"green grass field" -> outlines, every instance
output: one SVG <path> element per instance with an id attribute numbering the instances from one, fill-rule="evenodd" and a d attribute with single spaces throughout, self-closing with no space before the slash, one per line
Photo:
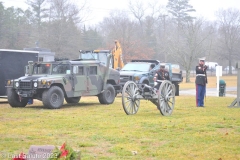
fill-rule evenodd
<path id="1" fill-rule="evenodd" d="M 7 104 L 0 104 L 0 156 L 8 154 L 10 155 L 22 152 L 27 153 L 30 145 L 54 145 L 59 146 L 66 142 L 76 150 L 80 150 L 82 159 L 130 159 L 157 160 L 161 159 L 166 160 L 178 159 L 221 160 L 236 160 L 240 159 L 240 108 L 228 108 L 234 99 L 229 97 L 207 97 L 205 104 L 206 108 L 199 108 L 195 107 L 195 96 L 182 96 L 176 97 L 175 106 L 172 116 L 166 117 L 162 116 L 155 106 L 149 101 L 142 100 L 140 108 L 136 115 L 126 115 L 122 107 L 120 94 L 112 105 L 100 105 L 96 97 L 83 97 L 78 105 L 71 105 L 65 104 L 61 109 L 53 110 L 43 108 L 42 103 L 38 101 L 24 108 L 12 108 Z M 186 84 L 182 84 L 189 88 Z"/>

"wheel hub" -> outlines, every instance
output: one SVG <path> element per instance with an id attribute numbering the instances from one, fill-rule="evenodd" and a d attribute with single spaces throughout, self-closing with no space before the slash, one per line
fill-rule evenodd
<path id="1" fill-rule="evenodd" d="M 57 102 L 59 98 L 57 94 L 55 92 L 51 97 L 52 102 L 55 103 Z"/>

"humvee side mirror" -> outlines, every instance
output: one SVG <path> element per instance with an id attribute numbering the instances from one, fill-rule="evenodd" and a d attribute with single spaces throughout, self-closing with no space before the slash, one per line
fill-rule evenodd
<path id="1" fill-rule="evenodd" d="M 29 65 L 25 66 L 25 75 L 26 77 L 29 73 L 29 66 L 27 66 Z"/>
<path id="2" fill-rule="evenodd" d="M 28 61 L 28 66 L 27 66 L 28 68 L 27 72 L 25 74 L 27 73 L 28 75 L 32 75 L 33 71 L 33 61 Z"/>

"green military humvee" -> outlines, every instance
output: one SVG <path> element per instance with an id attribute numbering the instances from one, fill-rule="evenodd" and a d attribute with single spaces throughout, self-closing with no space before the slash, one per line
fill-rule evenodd
<path id="1" fill-rule="evenodd" d="M 92 60 L 85 60 L 79 59 L 77 60 L 71 60 L 48 62 L 39 62 L 37 63 L 29 62 L 26 76 L 16 79 L 7 81 L 7 95 L 9 104 L 13 107 L 25 107 L 27 104 L 29 99 L 37 99 L 42 101 L 44 106 L 48 108 L 54 109 L 58 109 L 62 106 L 64 102 L 64 98 L 67 103 L 78 103 L 82 95 L 83 96 L 98 96 L 99 102 L 102 104 L 111 104 L 115 99 L 116 93 L 121 89 L 119 83 L 120 76 L 119 72 L 113 69 L 109 68 L 109 63 L 105 67 L 100 61 Z M 109 61 L 110 63 L 110 56 Z"/>

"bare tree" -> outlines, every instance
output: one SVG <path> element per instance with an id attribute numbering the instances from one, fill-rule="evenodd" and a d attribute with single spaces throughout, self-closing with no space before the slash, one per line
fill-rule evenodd
<path id="1" fill-rule="evenodd" d="M 81 23 L 85 17 L 81 15 L 80 17 L 80 13 L 83 12 L 84 8 L 86 5 L 86 0 L 84 2 L 80 8 L 74 3 L 70 0 L 48 0 L 50 1 L 51 9 L 50 7 L 51 13 L 50 18 L 53 20 L 63 20 L 68 21 L 70 20 L 74 22 L 75 23 Z"/>
<path id="2" fill-rule="evenodd" d="M 152 50 L 145 41 L 140 38 L 139 37 L 139 24 L 133 21 L 131 21 L 127 14 L 127 12 L 123 11 L 112 11 L 109 16 L 110 17 L 105 17 L 102 23 L 100 24 L 101 28 L 100 32 L 101 32 L 103 36 L 106 41 L 108 47 L 112 47 L 113 45 L 113 41 L 115 40 L 119 40 L 122 46 L 123 52 L 123 56 L 124 62 L 130 61 L 131 59 L 142 58 L 151 58 L 153 52 Z"/>
<path id="3" fill-rule="evenodd" d="M 240 42 L 240 12 L 239 10 L 230 8 L 231 9 L 223 10 L 222 9 L 217 12 L 217 21 L 218 25 L 219 41 L 219 49 L 218 51 L 222 58 L 228 60 L 229 70 L 229 74 L 232 74 L 232 63 L 234 59 L 239 58 Z"/>
<path id="4" fill-rule="evenodd" d="M 190 72 L 194 62 L 201 56 L 205 56 L 208 51 L 211 47 L 210 44 L 206 43 L 208 39 L 213 32 L 213 30 L 206 30 L 206 28 L 204 28 L 204 22 L 202 19 L 198 19 L 195 21 L 186 23 L 185 25 L 181 25 L 180 29 L 181 33 L 178 29 L 176 29 L 167 35 L 171 36 L 169 37 L 168 46 L 170 56 L 174 57 L 174 60 L 182 66 L 186 71 L 186 82 L 190 82 Z M 177 38 L 178 32 L 180 33 L 178 37 Z"/>
<path id="5" fill-rule="evenodd" d="M 129 9 L 132 14 L 133 14 L 134 18 L 136 18 L 141 28 L 141 34 L 143 37 L 144 32 L 143 34 L 143 22 L 146 15 L 146 11 L 147 9 L 144 5 L 142 1 L 135 1 L 134 3 L 131 1 L 129 1 Z"/>

